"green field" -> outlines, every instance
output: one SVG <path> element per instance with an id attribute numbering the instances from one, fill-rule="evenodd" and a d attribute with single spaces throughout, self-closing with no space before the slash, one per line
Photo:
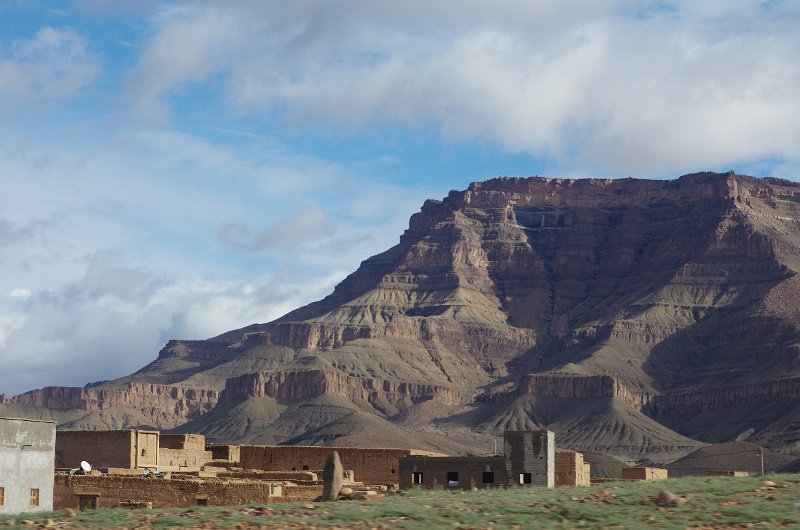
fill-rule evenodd
<path id="1" fill-rule="evenodd" d="M 366 501 L 342 501 L 335 503 L 301 503 L 161 510 L 137 510 L 107 509 L 78 513 L 71 517 L 59 512 L 0 517 L 0 525 L 32 524 L 54 528 L 343 528 L 422 528 L 430 530 L 445 528 L 762 528 L 788 527 L 800 528 L 800 475 L 770 475 L 766 477 L 732 478 L 689 478 L 650 483 L 612 483 L 594 487 L 545 489 L 538 488 L 458 492 L 413 490 L 406 495 L 388 495 L 382 499 Z M 668 489 L 687 500 L 675 508 L 658 506 L 652 499 L 663 489 Z M 764 479 L 774 481 L 778 487 L 766 489 L 760 487 Z"/>

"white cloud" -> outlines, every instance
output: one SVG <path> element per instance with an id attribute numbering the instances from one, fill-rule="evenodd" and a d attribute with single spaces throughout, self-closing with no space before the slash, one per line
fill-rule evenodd
<path id="1" fill-rule="evenodd" d="M 221 10 L 217 4 L 166 9 L 154 20 L 157 30 L 130 79 L 142 105 L 167 106 L 170 96 L 189 84 L 223 77 L 231 104 L 247 111 L 286 108 L 293 117 L 311 123 L 329 120 L 358 128 L 397 122 L 411 125 L 436 124 L 446 136 L 455 139 L 482 138 L 499 144 L 511 152 L 523 151 L 554 159 L 560 168 L 591 166 L 602 172 L 657 173 L 714 167 L 732 161 L 751 162 L 760 158 L 800 158 L 800 70 L 795 55 L 800 46 L 798 14 L 788 3 L 611 1 L 607 2 L 495 2 L 380 3 L 354 1 L 337 3 L 335 10 L 325 3 L 236 2 Z"/>
<path id="2" fill-rule="evenodd" d="M 309 279 L 298 272 L 280 271 L 263 275 L 255 280 L 226 281 L 212 278 L 190 278 L 170 277 L 149 269 L 130 265 L 128 259 L 118 252 L 100 251 L 87 261 L 85 275 L 77 281 L 68 283 L 57 290 L 39 290 L 27 296 L 0 301 L 0 364 L 4 367 L 0 379 L 0 392 L 16 393 L 40 386 L 44 380 L 49 385 L 80 385 L 97 380 L 123 376 L 140 368 L 154 359 L 157 352 L 169 338 L 203 339 L 250 323 L 269 321 L 308 301 L 328 294 L 336 281 L 344 277 L 344 270 Z"/>
<path id="3" fill-rule="evenodd" d="M 36 101 L 67 98 L 94 80 L 101 70 L 99 62 L 89 51 L 85 40 L 73 30 L 44 27 L 32 39 L 16 41 L 3 53 L 0 49 L 0 94 L 4 100 L 0 105 L 9 105 L 13 100 Z"/>
<path id="4" fill-rule="evenodd" d="M 337 164 L 290 152 L 259 138 L 233 144 L 211 143 L 198 137 L 169 130 L 129 129 L 112 135 L 57 139 L 45 145 L 31 140 L 23 144 L 0 135 L 0 151 L 7 163 L 0 167 L 0 179 L 8 193 L 0 194 L 0 260 L 4 270 L 0 284 L 0 392 L 15 393 L 46 385 L 74 385 L 126 375 L 151 361 L 169 338 L 204 338 L 256 322 L 266 322 L 325 295 L 363 259 L 392 245 L 431 190 L 410 190 L 377 182 L 363 181 Z M 249 227 L 251 238 L 238 247 L 218 244 L 219 227 L 232 224 Z"/>

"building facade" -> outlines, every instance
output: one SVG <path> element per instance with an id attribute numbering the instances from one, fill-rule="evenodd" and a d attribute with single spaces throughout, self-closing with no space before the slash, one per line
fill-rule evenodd
<path id="1" fill-rule="evenodd" d="M 0 418 L 0 514 L 11 514 L 40 511 L 51 511 L 53 507 L 53 481 L 56 426 L 55 422 L 8 418 Z"/>
<path id="2" fill-rule="evenodd" d="M 400 458 L 399 482 L 401 490 L 413 487 L 465 489 L 522 486 L 536 486 L 553 487 L 555 483 L 555 437 L 552 431 L 505 431 L 504 436 L 505 456 L 432 457 L 419 455 Z"/>

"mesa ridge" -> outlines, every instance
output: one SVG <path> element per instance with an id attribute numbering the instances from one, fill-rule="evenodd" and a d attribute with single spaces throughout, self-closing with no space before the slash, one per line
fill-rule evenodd
<path id="1" fill-rule="evenodd" d="M 343 443 L 356 438 L 366 444 L 376 432 L 427 448 L 460 451 L 508 428 L 551 429 L 573 450 L 603 450 L 633 458 L 696 447 L 705 442 L 745 440 L 788 451 L 800 451 L 800 407 L 797 403 L 800 374 L 800 227 L 800 185 L 785 180 L 706 172 L 664 181 L 633 179 L 567 179 L 502 177 L 475 183 L 440 200 L 426 200 L 395 246 L 362 262 L 330 295 L 269 323 L 255 324 L 202 341 L 171 340 L 152 363 L 134 374 L 87 389 L 47 388 L 0 400 L 0 408 L 57 420 L 65 428 L 117 428 L 143 426 L 190 429 L 218 440 L 277 443 Z M 423 425 L 420 436 L 410 434 L 411 425 Z"/>

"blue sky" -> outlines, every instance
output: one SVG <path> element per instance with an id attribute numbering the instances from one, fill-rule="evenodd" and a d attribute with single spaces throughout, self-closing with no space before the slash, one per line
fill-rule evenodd
<path id="1" fill-rule="evenodd" d="M 5 1 L 0 4 L 0 387 L 8 395 L 48 385 L 75 385 L 125 375 L 151 361 L 168 338 L 204 338 L 254 322 L 265 322 L 324 295 L 364 259 L 394 244 L 424 200 L 496 175 L 669 178 L 701 169 L 793 178 L 800 176 L 800 9 L 796 1 L 472 1 L 169 1 L 123 0 Z"/>

